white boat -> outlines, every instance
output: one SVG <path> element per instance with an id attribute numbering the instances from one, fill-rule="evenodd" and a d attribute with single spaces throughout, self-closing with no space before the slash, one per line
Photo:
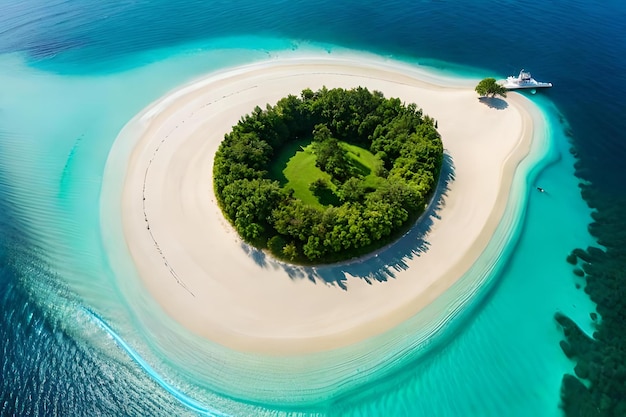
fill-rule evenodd
<path id="1" fill-rule="evenodd" d="M 510 76 L 501 84 L 508 90 L 520 89 L 524 89 L 545 88 L 552 87 L 552 83 L 546 82 L 541 82 L 537 81 L 532 77 L 530 73 L 525 71 L 522 69 L 518 76 Z"/>

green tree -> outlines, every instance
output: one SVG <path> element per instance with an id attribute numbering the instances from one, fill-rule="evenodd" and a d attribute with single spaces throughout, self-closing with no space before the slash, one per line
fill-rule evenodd
<path id="1" fill-rule="evenodd" d="M 326 172 L 332 176 L 334 180 L 341 182 L 345 181 L 351 173 L 350 163 L 345 149 L 341 147 L 337 139 L 332 137 L 329 137 L 321 142 L 316 141 L 314 147 L 316 158 L 316 164 L 321 170 Z"/>
<path id="2" fill-rule="evenodd" d="M 283 255 L 289 259 L 291 260 L 295 260 L 299 255 L 298 249 L 294 242 L 290 242 L 285 245 L 283 249 Z"/>
<path id="3" fill-rule="evenodd" d="M 268 240 L 267 245 L 268 249 L 275 255 L 280 256 L 284 256 L 284 249 L 287 244 L 287 242 L 282 235 L 277 234 L 273 236 Z"/>
<path id="4" fill-rule="evenodd" d="M 480 81 L 474 90 L 481 96 L 490 96 L 495 97 L 495 95 L 499 95 L 506 98 L 506 88 L 497 82 L 494 78 L 488 77 Z"/>
<path id="5" fill-rule="evenodd" d="M 339 187 L 338 194 L 339 197 L 342 202 L 356 202 L 361 200 L 365 192 L 360 179 L 355 177 L 352 177 L 347 180 Z"/>
<path id="6" fill-rule="evenodd" d="M 323 88 L 317 91 L 303 90 L 300 96 L 291 95 L 279 100 L 275 106 L 256 107 L 249 115 L 245 115 L 224 138 L 214 160 L 214 188 L 221 208 L 243 239 L 282 258 L 299 261 L 335 261 L 363 254 L 374 245 L 383 245 L 411 219 L 423 212 L 427 199 L 436 185 L 443 161 L 443 147 L 436 122 L 414 104 L 405 105 L 397 98 L 385 99 L 382 93 L 361 88 L 351 90 Z M 325 209 L 305 203 L 294 196 L 294 190 L 283 188 L 271 171 L 278 155 L 296 144 L 311 139 L 314 157 L 306 160 L 330 175 L 332 182 L 302 170 L 305 182 Z M 481 83 L 476 89 L 482 95 L 506 95 L 504 90 L 492 79 Z M 375 154 L 375 162 L 369 161 L 367 175 L 361 169 L 363 164 L 356 146 Z"/>
<path id="7" fill-rule="evenodd" d="M 329 184 L 327 180 L 324 178 L 318 178 L 310 184 L 309 189 L 311 192 L 316 193 L 329 188 Z"/>
<path id="8" fill-rule="evenodd" d="M 234 221 L 235 227 L 240 234 L 244 239 L 251 240 L 257 239 L 269 226 L 268 221 L 273 208 L 286 196 L 277 182 L 266 179 L 256 179 L 252 180 L 242 179 L 234 182 L 225 186 L 222 192 L 222 198 L 227 216 Z"/>
<path id="9" fill-rule="evenodd" d="M 317 142 L 323 142 L 332 138 L 332 134 L 329 128 L 324 124 L 318 124 L 314 126 L 313 135 L 313 140 Z"/>

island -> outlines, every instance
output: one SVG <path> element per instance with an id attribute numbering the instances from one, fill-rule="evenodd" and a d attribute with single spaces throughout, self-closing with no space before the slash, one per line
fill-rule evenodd
<path id="1" fill-rule="evenodd" d="M 370 357 L 389 344 L 368 342 L 384 338 L 402 324 L 402 331 L 424 332 L 425 338 L 467 301 L 493 266 L 507 240 L 507 224 L 518 220 L 519 214 L 504 216 L 507 207 L 517 207 L 524 190 L 516 172 L 531 150 L 544 120 L 527 98 L 512 93 L 497 110 L 479 101 L 474 90 L 476 80 L 460 80 L 388 60 L 316 55 L 267 60 L 214 73 L 174 90 L 147 106 L 123 128 L 109 153 L 101 197 L 104 236 L 119 222 L 124 241 L 105 239 L 110 265 L 116 276 L 124 277 L 119 286 L 141 285 L 145 298 L 141 305 L 164 314 L 190 332 L 228 350 L 265 355 L 298 355 L 333 350 L 336 359 L 355 354 L 351 347 L 366 344 Z M 440 172 L 434 165 L 432 199 L 426 190 L 418 204 L 425 212 L 410 230 L 386 246 L 358 258 L 332 264 L 303 266 L 279 260 L 245 242 L 220 209 L 213 182 L 218 148 L 244 115 L 287 97 L 324 89 L 369 89 L 407 104 L 418 103 L 423 114 L 431 118 L 444 146 Z M 501 230 L 495 245 L 489 245 L 496 230 Z M 314 193 L 327 186 L 321 182 L 312 188 Z M 300 151 L 307 152 L 310 145 L 302 144 Z M 404 340 L 396 334 L 393 344 Z M 348 152 L 351 144 L 339 144 Z M 322 127 L 317 134 L 327 135 Z"/>

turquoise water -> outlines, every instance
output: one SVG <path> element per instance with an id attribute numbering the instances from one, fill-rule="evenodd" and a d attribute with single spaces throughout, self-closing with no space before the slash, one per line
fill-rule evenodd
<path id="1" fill-rule="evenodd" d="M 572 249 L 594 243 L 586 230 L 591 213 L 580 196 L 567 131 L 582 136 L 606 124 L 580 126 L 606 94 L 601 90 L 573 101 L 583 104 L 583 117 L 567 117 L 574 107 L 562 89 L 530 97 L 542 108 L 549 125 L 549 152 L 530 172 L 517 193 L 521 215 L 497 268 L 479 296 L 426 347 L 359 353 L 345 369 L 321 367 L 319 373 L 303 370 L 308 362 L 332 364 L 333 355 L 279 359 L 232 354 L 232 363 L 222 363 L 210 356 L 198 356 L 197 351 L 224 352 L 188 334 L 166 317 L 133 279 L 113 274 L 100 227 L 100 196 L 102 175 L 108 152 L 119 130 L 141 109 L 170 90 L 205 73 L 263 59 L 307 51 L 340 56 L 346 48 L 371 51 L 439 71 L 473 77 L 482 73 L 506 75 L 519 69 L 499 47 L 479 59 L 476 52 L 492 41 L 496 46 L 515 33 L 498 25 L 478 31 L 477 23 L 459 23 L 459 28 L 443 31 L 436 26 L 447 19 L 463 22 L 476 11 L 490 12 L 486 1 L 473 10 L 457 2 L 419 4 L 397 1 L 382 9 L 366 2 L 350 9 L 330 4 L 272 5 L 261 14 L 259 3 L 235 6 L 223 4 L 159 3 L 97 5 L 80 11 L 64 1 L 41 8 L 31 1 L 12 6 L 0 33 L 0 186 L 2 211 L 3 311 L 2 415 L 68 415 L 72 414 L 143 415 L 224 414 L 228 415 L 321 414 L 326 415 L 557 416 L 561 378 L 575 366 L 560 351 L 561 332 L 552 317 L 556 311 L 564 312 L 591 333 L 589 314 L 595 308 L 577 284 L 565 257 Z M 531 63 L 545 78 L 565 84 L 568 53 L 565 35 L 546 35 L 536 16 L 523 22 L 540 33 L 530 35 L 533 42 L 561 51 L 561 61 L 551 55 L 535 57 L 530 48 L 520 47 L 518 60 Z M 588 31 L 570 26 L 575 12 L 585 8 L 587 23 L 596 28 L 609 11 L 576 3 L 566 17 L 560 10 L 560 22 L 576 40 Z M 615 64 L 599 47 L 597 60 L 608 75 Z M 612 34 L 605 24 L 589 42 L 602 45 Z M 288 381 L 267 373 L 276 362 L 283 364 L 279 372 L 293 374 Z M 598 145 L 618 156 L 624 146 L 606 140 Z M 246 29 L 244 36 L 215 16 L 229 17 Z M 606 99 L 600 110 L 618 108 L 621 103 Z M 617 128 L 607 112 L 607 135 Z M 533 191 L 540 184 L 548 193 Z M 612 169 L 612 158 L 603 169 Z"/>

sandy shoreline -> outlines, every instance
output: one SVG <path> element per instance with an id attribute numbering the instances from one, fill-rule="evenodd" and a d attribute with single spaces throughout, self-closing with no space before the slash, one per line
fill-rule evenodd
<path id="1" fill-rule="evenodd" d="M 144 286 L 170 316 L 195 333 L 235 350 L 276 354 L 312 352 L 349 345 L 388 330 L 414 315 L 457 281 L 485 249 L 502 216 L 515 169 L 529 150 L 533 135 L 533 124 L 526 98 L 510 94 L 503 109 L 491 108 L 478 100 L 472 84 L 465 87 L 400 66 L 371 61 L 352 61 L 328 58 L 274 60 L 218 73 L 176 90 L 151 105 L 129 123 L 117 137 L 112 153 L 132 149 L 131 155 L 113 156 L 129 165 L 117 167 L 126 171 L 121 197 L 121 214 L 126 242 Z M 323 86 L 351 88 L 361 85 L 407 102 L 414 102 L 437 121 L 454 172 L 433 216 L 427 219 L 431 225 L 422 243 L 413 232 L 401 239 L 396 262 L 385 267 L 374 257 L 359 263 L 319 268 L 290 268 L 246 250 L 216 205 L 212 190 L 212 160 L 221 140 L 242 115 L 289 94 L 298 94 L 304 88 L 316 89 Z M 374 279 L 376 274 L 387 277 L 386 283 Z"/>

